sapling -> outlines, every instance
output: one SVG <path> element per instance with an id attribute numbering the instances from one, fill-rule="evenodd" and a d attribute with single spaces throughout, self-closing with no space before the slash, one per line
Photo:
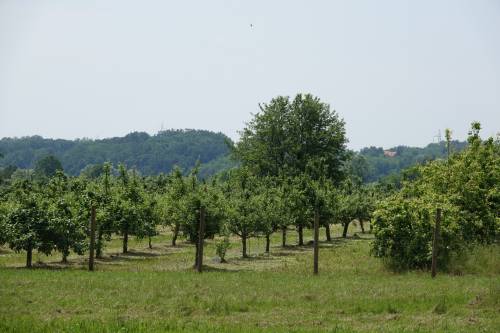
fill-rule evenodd
<path id="1" fill-rule="evenodd" d="M 216 247 L 216 255 L 220 258 L 220 262 L 222 263 L 226 263 L 225 257 L 228 249 L 230 248 L 230 242 L 228 237 L 226 236 L 221 240 L 217 241 L 215 245 Z"/>

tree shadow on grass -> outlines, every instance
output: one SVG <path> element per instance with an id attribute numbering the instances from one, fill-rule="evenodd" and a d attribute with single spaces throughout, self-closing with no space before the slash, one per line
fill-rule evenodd
<path id="1" fill-rule="evenodd" d="M 37 262 L 32 265 L 32 267 L 20 266 L 3 267 L 2 269 L 21 270 L 60 270 L 77 269 L 84 268 L 81 261 L 68 260 L 68 263 L 58 262 Z"/>
<path id="2" fill-rule="evenodd" d="M 206 273 L 215 272 L 232 273 L 236 273 L 242 271 L 241 269 L 231 269 L 222 267 L 218 267 L 210 266 L 203 265 L 203 272 L 208 272 Z"/>
<path id="3" fill-rule="evenodd" d="M 279 248 L 281 251 L 302 252 L 308 251 L 309 247 L 310 246 L 304 245 L 286 245 L 285 247 L 279 246 L 281 247 L 276 247 Z"/>
<path id="4" fill-rule="evenodd" d="M 133 250 L 129 250 L 128 252 L 123 254 L 119 254 L 120 256 L 133 257 L 156 257 L 161 256 L 164 254 L 152 252 L 139 251 Z"/>
<path id="5" fill-rule="evenodd" d="M 171 247 L 166 247 L 167 251 L 163 252 L 153 252 L 154 249 L 145 251 L 136 250 L 132 249 L 125 253 L 118 252 L 110 253 L 107 255 L 100 258 L 96 258 L 96 261 L 102 262 L 125 261 L 139 260 L 144 259 L 165 257 L 174 254 L 182 252 L 174 250 L 169 252 L 168 249 L 176 249 Z"/>
<path id="6" fill-rule="evenodd" d="M 350 240 L 361 241 L 369 241 L 374 239 L 376 237 L 372 234 L 368 233 L 361 234 L 363 233 L 357 233 L 349 237 L 348 235 L 348 239 Z"/>
<path id="7" fill-rule="evenodd" d="M 266 261 L 273 260 L 273 258 L 271 254 L 259 254 L 255 255 L 250 255 L 246 257 L 241 257 L 243 256 L 237 257 L 233 257 L 235 258 L 228 259 L 228 262 L 234 262 L 232 261 L 243 262 L 262 261 Z"/>

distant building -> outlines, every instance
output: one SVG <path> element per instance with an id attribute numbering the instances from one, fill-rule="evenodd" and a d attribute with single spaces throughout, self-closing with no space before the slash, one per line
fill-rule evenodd
<path id="1" fill-rule="evenodd" d="M 384 151 L 384 156 L 389 157 L 395 157 L 397 153 L 395 151 L 385 150 Z"/>

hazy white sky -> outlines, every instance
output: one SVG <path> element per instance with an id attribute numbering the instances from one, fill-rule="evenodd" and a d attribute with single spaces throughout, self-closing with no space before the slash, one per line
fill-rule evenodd
<path id="1" fill-rule="evenodd" d="M 163 128 L 197 128 L 223 132 L 235 139 L 260 103 L 280 94 L 293 95 L 298 92 L 309 92 L 329 103 L 345 119 L 351 149 L 372 145 L 388 147 L 400 144 L 421 146 L 431 142 L 439 129 L 452 128 L 457 138 L 465 138 L 470 122 L 476 119 L 482 123 L 485 135 L 495 135 L 500 129 L 500 0 L 440 1 L 292 1 L 288 0 L 206 1 L 34 1 L 0 0 L 0 137 L 34 135 L 62 138 L 90 137 L 99 138 L 123 135 L 131 131 L 157 132 L 163 124 Z"/>

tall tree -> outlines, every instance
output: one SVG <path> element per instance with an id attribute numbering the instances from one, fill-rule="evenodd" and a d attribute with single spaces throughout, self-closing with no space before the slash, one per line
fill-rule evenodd
<path id="1" fill-rule="evenodd" d="M 288 158 L 287 163 L 296 174 L 304 173 L 308 174 L 313 180 L 317 180 L 323 177 L 332 181 L 338 182 L 342 180 L 344 175 L 343 171 L 344 163 L 349 158 L 346 148 L 347 139 L 345 133 L 345 123 L 337 114 L 334 110 L 331 110 L 329 105 L 320 101 L 320 99 L 309 94 L 304 95 L 298 94 L 291 104 L 289 123 L 287 124 Z M 316 165 L 312 169 L 311 165 Z"/>
<path id="2" fill-rule="evenodd" d="M 304 95 L 298 94 L 292 101 L 287 97 L 280 96 L 263 105 L 259 113 L 255 115 L 244 130 L 241 139 L 233 149 L 234 156 L 246 167 L 258 176 L 273 176 L 283 181 L 290 177 L 295 177 L 296 196 L 289 197 L 298 207 L 311 197 L 304 193 L 308 191 L 308 180 L 319 181 L 327 181 L 337 185 L 344 177 L 344 165 L 350 156 L 346 150 L 347 139 L 345 133 L 344 122 L 329 105 L 320 101 L 320 99 L 309 94 Z M 313 208 L 308 206 L 305 210 L 295 209 L 296 214 L 292 218 L 299 234 L 299 244 L 303 245 L 303 228 L 309 226 L 311 222 L 307 210 Z M 286 234 L 286 222 L 282 227 L 284 245 Z"/>
<path id="3" fill-rule="evenodd" d="M 289 152 L 289 131 L 290 103 L 288 97 L 278 96 L 268 104 L 259 105 L 260 110 L 248 124 L 242 133 L 240 141 L 234 146 L 233 153 L 242 163 L 254 173 L 259 176 L 269 176 L 276 177 L 282 175 L 285 167 L 285 160 Z"/>

